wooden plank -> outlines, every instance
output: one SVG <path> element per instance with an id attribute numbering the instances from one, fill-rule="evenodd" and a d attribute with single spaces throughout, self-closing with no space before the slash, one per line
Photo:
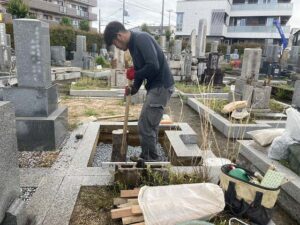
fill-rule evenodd
<path id="1" fill-rule="evenodd" d="M 139 222 L 141 223 L 135 223 L 131 225 L 145 225 L 145 223 L 143 222 Z"/>
<path id="2" fill-rule="evenodd" d="M 129 216 L 131 217 L 126 217 L 122 218 L 122 222 L 124 225 L 136 223 L 145 221 L 144 220 L 144 217 L 142 216 Z"/>
<path id="3" fill-rule="evenodd" d="M 132 209 L 132 207 L 128 207 L 124 208 L 116 209 L 111 210 L 111 218 L 114 219 L 125 217 L 128 217 L 133 216 Z"/>
<path id="4" fill-rule="evenodd" d="M 138 197 L 138 196 L 140 189 L 135 189 L 133 190 L 121 190 L 121 195 L 119 195 L 123 198 L 131 198 Z"/>
<path id="5" fill-rule="evenodd" d="M 132 213 L 136 215 L 137 214 L 142 214 L 142 210 L 139 205 L 133 205 L 132 208 Z"/>
<path id="6" fill-rule="evenodd" d="M 130 202 L 132 202 L 138 204 L 139 204 L 138 201 L 138 199 L 136 198 L 132 199 L 127 199 L 128 204 Z"/>
<path id="7" fill-rule="evenodd" d="M 123 204 L 125 204 L 129 201 L 127 199 L 123 198 L 114 198 L 113 200 L 113 204 L 116 206 Z"/>
<path id="8" fill-rule="evenodd" d="M 138 204 L 139 203 L 133 202 L 129 202 L 124 204 L 118 205 L 118 208 L 130 207 Z"/>

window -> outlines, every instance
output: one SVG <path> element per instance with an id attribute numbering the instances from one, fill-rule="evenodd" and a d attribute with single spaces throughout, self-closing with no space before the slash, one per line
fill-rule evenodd
<path id="1" fill-rule="evenodd" d="M 258 0 L 248 0 L 248 4 L 257 4 L 258 2 Z"/>
<path id="2" fill-rule="evenodd" d="M 245 0 L 233 0 L 232 4 L 245 4 Z"/>
<path id="3" fill-rule="evenodd" d="M 176 30 L 178 31 L 182 31 L 183 27 L 183 17 L 184 13 L 180 13 L 182 12 L 178 13 L 177 12 L 177 17 Z"/>

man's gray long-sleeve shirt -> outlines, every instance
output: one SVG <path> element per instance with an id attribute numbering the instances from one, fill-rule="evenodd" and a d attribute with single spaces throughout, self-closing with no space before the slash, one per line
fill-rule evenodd
<path id="1" fill-rule="evenodd" d="M 149 90 L 156 87 L 163 87 L 168 88 L 174 85 L 174 80 L 169 68 L 166 58 L 163 52 L 158 44 L 148 33 L 142 32 L 131 32 L 130 40 L 128 46 L 130 53 L 132 57 L 135 71 L 134 87 L 138 90 L 142 84 L 145 79 L 147 81 L 145 87 L 148 91 Z"/>

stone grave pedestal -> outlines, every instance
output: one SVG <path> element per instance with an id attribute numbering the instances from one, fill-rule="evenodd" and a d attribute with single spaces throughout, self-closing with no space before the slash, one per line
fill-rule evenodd
<path id="1" fill-rule="evenodd" d="M 25 203 L 19 199 L 20 193 L 20 178 L 18 162 L 18 152 L 17 147 L 16 128 L 14 111 L 14 107 L 11 103 L 2 101 L 0 104 L 0 225 L 26 225 L 31 224 L 30 220 L 26 214 L 25 209 Z"/>
<path id="2" fill-rule="evenodd" d="M 3 99 L 12 103 L 15 108 L 17 133 L 18 147 L 20 151 L 49 150 L 54 150 L 60 146 L 67 133 L 68 122 L 67 107 L 58 107 L 58 97 L 57 86 L 51 84 L 50 51 L 49 25 L 38 20 L 30 19 L 18 19 L 13 21 L 18 77 L 18 87 L 7 87 L 3 89 Z"/>

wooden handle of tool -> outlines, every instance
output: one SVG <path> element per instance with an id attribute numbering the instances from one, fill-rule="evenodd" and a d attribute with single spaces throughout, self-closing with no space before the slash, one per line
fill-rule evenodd
<path id="1" fill-rule="evenodd" d="M 122 155 L 126 154 L 125 149 L 127 133 L 128 121 L 129 114 L 129 110 L 131 102 L 131 95 L 130 93 L 127 97 L 126 95 L 126 102 L 125 115 L 123 129 L 122 145 L 121 148 L 121 155 Z M 128 86 L 131 86 L 132 82 L 131 80 L 128 80 Z"/>

